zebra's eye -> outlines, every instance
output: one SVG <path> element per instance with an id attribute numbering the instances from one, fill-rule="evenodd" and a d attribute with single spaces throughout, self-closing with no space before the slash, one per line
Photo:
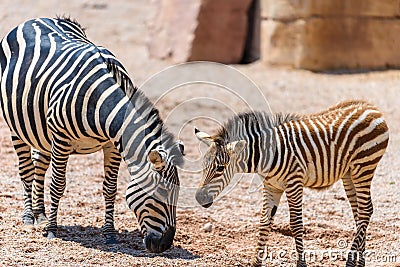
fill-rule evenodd
<path id="1" fill-rule="evenodd" d="M 167 197 L 168 195 L 168 193 L 166 189 L 164 188 L 158 188 L 158 190 L 159 194 L 163 197 Z"/>
<path id="2" fill-rule="evenodd" d="M 225 166 L 224 165 L 220 165 L 216 168 L 216 172 L 220 173 L 224 171 Z"/>

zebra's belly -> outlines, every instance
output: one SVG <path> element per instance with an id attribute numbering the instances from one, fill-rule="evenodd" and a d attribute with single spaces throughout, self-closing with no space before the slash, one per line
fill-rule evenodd
<path id="1" fill-rule="evenodd" d="M 108 141 L 109 140 L 104 141 L 100 141 L 94 138 L 86 137 L 75 140 L 72 140 L 69 142 L 73 150 L 72 154 L 88 154 L 96 152 L 102 148 Z"/>
<path id="2" fill-rule="evenodd" d="M 72 148 L 72 154 L 90 154 L 98 151 L 102 149 L 103 147 L 110 140 L 99 140 L 95 138 L 83 137 L 78 139 L 69 141 Z M 47 141 L 52 139 L 51 133 L 46 133 L 39 137 L 39 141 L 31 132 L 27 135 L 31 138 L 26 138 L 26 136 L 16 133 L 19 138 L 27 144 L 33 148 L 46 154 L 51 154 L 51 142 Z M 11 128 L 15 133 L 16 129 Z M 37 125 L 40 126 L 42 125 Z"/>
<path id="3" fill-rule="evenodd" d="M 307 166 L 307 170 L 306 175 L 304 178 L 304 186 L 307 187 L 315 189 L 323 189 L 331 186 L 335 183 L 340 179 L 343 177 L 338 173 L 328 170 L 320 169 L 316 169 L 314 164 L 308 164 Z"/>

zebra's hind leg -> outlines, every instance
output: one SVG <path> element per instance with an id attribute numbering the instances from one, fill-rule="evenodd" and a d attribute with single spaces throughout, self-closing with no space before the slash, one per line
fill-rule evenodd
<path id="1" fill-rule="evenodd" d="M 117 192 L 117 181 L 119 168 L 121 161 L 121 157 L 118 151 L 111 142 L 106 144 L 103 148 L 104 158 L 104 170 L 105 176 L 103 184 L 103 193 L 105 201 L 105 223 L 103 227 L 103 232 L 106 239 L 105 244 L 114 244 L 118 243 L 116 239 L 116 231 L 114 227 L 114 205 Z"/>
<path id="2" fill-rule="evenodd" d="M 357 224 L 358 218 L 358 206 L 357 197 L 355 189 L 354 184 L 351 178 L 350 173 L 349 173 L 344 177 L 342 178 L 343 184 L 348 200 L 349 200 L 353 215 L 355 221 Z"/>
<path id="3" fill-rule="evenodd" d="M 57 215 L 60 198 L 61 198 L 65 190 L 66 184 L 66 168 L 69 156 L 71 152 L 71 148 L 68 142 L 53 135 L 52 147 L 51 154 L 52 160 L 51 164 L 52 172 L 52 178 L 50 186 L 50 194 L 51 204 L 50 213 L 48 221 L 44 230 L 44 235 L 49 239 L 55 238 L 57 229 Z"/>
<path id="4" fill-rule="evenodd" d="M 376 166 L 366 166 L 357 165 L 352 168 L 351 172 L 351 176 L 354 186 L 354 190 L 356 193 L 356 198 L 358 207 L 357 212 L 358 217 L 356 223 L 356 232 L 354 240 L 351 247 L 351 251 L 348 253 L 348 257 L 346 263 L 346 267 L 354 267 L 352 266 L 365 267 L 365 256 L 364 254 L 365 250 L 366 234 L 367 228 L 369 224 L 370 219 L 373 213 L 373 206 L 370 192 L 370 188 L 372 180 Z"/>
<path id="5" fill-rule="evenodd" d="M 256 249 L 256 254 L 254 260 L 253 258 L 252 266 L 261 266 L 262 262 L 265 257 L 265 249 L 267 236 L 270 231 L 270 227 L 273 220 L 273 216 L 275 215 L 281 197 L 283 193 L 283 191 L 278 190 L 267 185 L 264 185 L 263 192 L 263 204 L 261 214 L 259 230 L 259 234 Z"/>
<path id="6" fill-rule="evenodd" d="M 303 186 L 301 180 L 297 180 L 293 177 L 292 183 L 287 187 L 286 194 L 289 208 L 290 218 L 290 225 L 291 231 L 295 240 L 296 249 L 298 258 L 297 261 L 297 267 L 307 267 L 306 262 L 304 257 L 303 236 L 304 228 L 303 230 L 302 213 L 302 208 Z"/>
<path id="7" fill-rule="evenodd" d="M 33 212 L 35 219 L 37 225 L 42 225 L 46 223 L 47 219 L 45 211 L 44 200 L 44 187 L 45 175 L 50 163 L 51 157 L 50 155 L 43 154 L 43 153 L 34 149 L 32 154 L 32 158 L 35 166 L 35 178 L 33 184 Z"/>
<path id="8" fill-rule="evenodd" d="M 18 137 L 12 133 L 12 142 L 18 158 L 19 162 L 19 175 L 21 180 L 23 184 L 24 192 L 24 211 L 22 216 L 22 220 L 24 225 L 34 225 L 34 217 L 32 209 L 32 185 L 34 178 L 35 168 L 32 159 L 30 146 L 24 142 Z"/>

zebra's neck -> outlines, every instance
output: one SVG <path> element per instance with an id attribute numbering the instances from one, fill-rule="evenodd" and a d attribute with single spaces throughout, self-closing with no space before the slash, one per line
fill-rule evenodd
<path id="1" fill-rule="evenodd" d="M 244 173 L 266 173 L 272 167 L 276 155 L 276 147 L 277 143 L 276 134 L 276 126 L 286 121 L 297 119 L 298 116 L 290 114 L 278 114 L 272 115 L 265 112 L 249 112 L 247 113 L 239 114 L 228 121 L 220 130 L 218 134 L 227 143 L 241 140 L 245 140 L 247 144 L 247 149 L 245 149 L 237 156 L 236 165 L 236 171 Z"/>
<path id="2" fill-rule="evenodd" d="M 140 91 L 136 91 L 130 98 L 126 97 L 122 98 L 116 106 L 110 111 L 105 111 L 110 114 L 108 118 L 108 128 L 111 141 L 116 145 L 125 161 L 128 165 L 128 167 L 139 166 L 147 161 L 147 156 L 151 150 L 156 148 L 157 146 L 161 146 L 173 156 L 177 157 L 176 152 L 177 147 L 174 142 L 172 134 L 168 132 L 164 126 L 162 121 L 159 116 L 158 112 L 153 105 Z M 170 160 L 176 160 L 180 164 L 180 159 L 176 158 Z"/>
<path id="3" fill-rule="evenodd" d="M 109 138 L 118 148 L 129 167 L 138 166 L 147 161 L 147 156 L 151 150 L 161 145 L 172 156 L 171 161 L 179 166 L 182 162 L 182 157 L 176 150 L 178 149 L 171 134 L 165 128 L 157 110 L 149 100 L 138 88 L 134 86 L 125 70 L 117 60 L 105 50 L 100 49 L 103 57 L 106 61 L 107 67 L 118 87 L 113 89 L 114 98 L 108 98 L 109 104 L 105 103 L 103 106 L 107 107 L 103 112 L 103 118 L 107 118 L 104 122 L 105 128 Z"/>

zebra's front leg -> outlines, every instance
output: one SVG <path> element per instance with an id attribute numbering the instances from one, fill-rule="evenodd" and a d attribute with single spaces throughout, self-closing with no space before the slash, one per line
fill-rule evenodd
<path id="1" fill-rule="evenodd" d="M 46 226 L 44 230 L 44 235 L 49 239 L 55 238 L 57 229 L 57 215 L 59 203 L 60 199 L 64 193 L 66 185 L 66 168 L 69 156 L 71 150 L 68 142 L 57 138 L 54 136 L 53 138 L 51 155 L 52 159 L 51 165 L 52 171 L 52 178 L 50 186 L 51 205 L 49 219 Z"/>
<path id="2" fill-rule="evenodd" d="M 260 221 L 258 240 L 257 242 L 255 259 L 253 259 L 252 266 L 261 266 L 262 262 L 265 258 L 265 249 L 267 236 L 270 231 L 271 223 L 273 222 L 273 218 L 277 210 L 279 203 L 281 197 L 283 193 L 283 191 L 273 188 L 268 185 L 264 185 L 263 192 L 263 203 Z"/>
<path id="3" fill-rule="evenodd" d="M 12 133 L 12 142 L 18 158 L 19 162 L 19 176 L 23 184 L 24 192 L 24 211 L 22 216 L 22 220 L 24 225 L 34 225 L 34 217 L 32 209 L 32 185 L 34 178 L 35 168 L 32 159 L 31 154 L 31 150 L 30 146 L 17 137 L 16 135 Z"/>
<path id="4" fill-rule="evenodd" d="M 121 161 L 121 157 L 118 151 L 112 143 L 108 143 L 103 147 L 104 159 L 104 169 L 105 177 L 103 185 L 103 193 L 105 201 L 105 223 L 103 227 L 103 232 L 106 239 L 105 244 L 117 244 L 116 235 L 116 231 L 114 227 L 114 205 L 117 192 L 117 180 L 119 168 Z"/>
<path id="5" fill-rule="evenodd" d="M 44 225 L 47 221 L 47 217 L 45 212 L 44 199 L 44 189 L 45 175 L 50 163 L 51 157 L 50 155 L 46 155 L 39 151 L 33 149 L 32 157 L 35 167 L 35 178 L 33 184 L 33 194 L 32 198 L 33 202 L 33 213 L 37 225 Z"/>
<path id="6" fill-rule="evenodd" d="M 286 195 L 287 197 L 290 215 L 290 225 L 291 231 L 295 240 L 296 249 L 298 258 L 297 259 L 297 267 L 307 267 L 306 262 L 304 256 L 303 238 L 303 234 L 302 209 L 303 184 L 300 182 L 295 182 L 289 186 L 286 191 Z"/>

